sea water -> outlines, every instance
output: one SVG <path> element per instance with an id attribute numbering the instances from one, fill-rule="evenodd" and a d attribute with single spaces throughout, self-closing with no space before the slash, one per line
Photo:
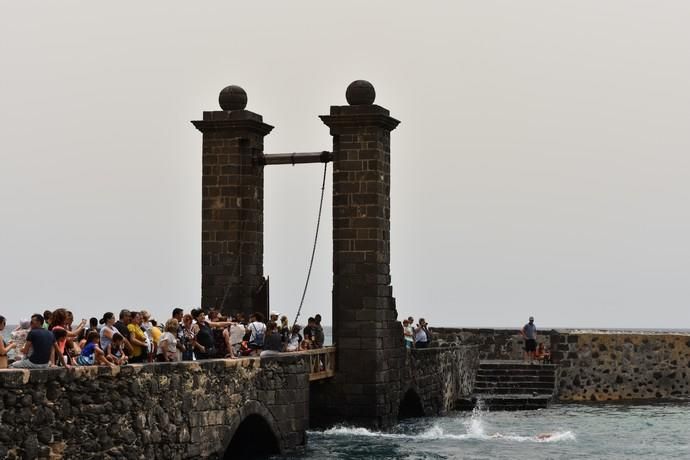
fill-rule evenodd
<path id="1" fill-rule="evenodd" d="M 532 411 L 494 412 L 476 409 L 472 412 L 455 412 L 443 417 L 431 417 L 406 420 L 386 432 L 374 431 L 359 427 L 339 426 L 323 431 L 308 431 L 308 446 L 303 455 L 288 457 L 273 457 L 277 459 L 299 458 L 304 459 L 528 459 L 690 459 L 690 402 L 650 404 L 557 404 L 548 409 Z"/>

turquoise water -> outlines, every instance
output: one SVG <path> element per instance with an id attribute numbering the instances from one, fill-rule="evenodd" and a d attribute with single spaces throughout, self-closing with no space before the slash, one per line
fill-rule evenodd
<path id="1" fill-rule="evenodd" d="M 325 459 L 527 459 L 690 459 L 690 403 L 662 403 L 642 405 L 604 404 L 595 405 L 559 404 L 545 410 L 509 412 L 455 412 L 443 417 L 434 417 L 408 420 L 398 425 L 390 432 L 384 433 L 353 427 L 338 427 L 323 431 L 309 431 L 307 451 L 301 456 L 280 458 Z"/>

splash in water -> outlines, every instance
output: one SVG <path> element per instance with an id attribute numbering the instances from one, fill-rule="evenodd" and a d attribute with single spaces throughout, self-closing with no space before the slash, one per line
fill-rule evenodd
<path id="1" fill-rule="evenodd" d="M 557 431 L 526 436 L 509 433 L 496 432 L 492 434 L 487 434 L 484 420 L 488 412 L 479 400 L 470 418 L 463 421 L 465 433 L 456 434 L 445 431 L 439 424 L 435 423 L 430 427 L 418 433 L 408 433 L 372 431 L 365 428 L 340 425 L 318 433 L 313 431 L 313 434 L 328 436 L 370 437 L 388 439 L 431 440 L 460 440 L 505 441 L 546 443 L 575 440 L 575 434 L 571 431 Z"/>

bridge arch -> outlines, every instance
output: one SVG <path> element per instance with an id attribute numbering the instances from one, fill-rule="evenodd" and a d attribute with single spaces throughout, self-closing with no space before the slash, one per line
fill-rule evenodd
<path id="1" fill-rule="evenodd" d="M 398 420 L 409 418 L 421 417 L 425 416 L 424 408 L 418 392 L 410 386 L 404 394 L 400 401 L 398 413 Z"/>
<path id="2" fill-rule="evenodd" d="M 283 453 L 282 436 L 274 417 L 266 407 L 258 401 L 250 400 L 243 405 L 228 427 L 228 441 L 224 448 L 223 458 L 227 459 L 264 457 Z"/>

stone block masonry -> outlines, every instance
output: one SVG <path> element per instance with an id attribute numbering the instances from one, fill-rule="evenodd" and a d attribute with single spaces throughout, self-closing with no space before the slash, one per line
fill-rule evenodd
<path id="1" fill-rule="evenodd" d="M 690 398 L 690 334 L 647 331 L 643 332 L 599 330 L 559 330 L 540 331 L 537 339 L 551 350 L 553 362 L 557 365 L 556 395 L 559 400 L 568 401 L 653 400 L 658 399 Z M 517 329 L 466 329 L 435 328 L 434 335 L 435 345 L 476 345 L 480 360 L 522 360 L 524 341 Z"/>
<path id="2" fill-rule="evenodd" d="M 399 396 L 403 355 L 401 326 L 398 322 L 391 284 L 390 269 L 390 133 L 400 123 L 391 117 L 387 109 L 373 104 L 375 93 L 373 86 L 366 81 L 355 81 L 347 88 L 346 96 L 350 106 L 331 106 L 330 115 L 320 116 L 333 137 L 333 335 L 338 350 L 336 384 L 340 391 L 336 399 L 338 403 L 329 407 L 328 414 L 335 421 L 346 421 L 371 426 L 391 426 L 395 420 L 394 414 Z"/>
<path id="3" fill-rule="evenodd" d="M 274 128 L 264 123 L 261 116 L 245 109 L 247 97 L 245 91 L 236 86 L 229 86 L 222 91 L 219 99 L 223 110 L 204 112 L 202 120 L 192 122 L 203 133 L 202 156 L 202 293 L 201 304 L 203 308 L 222 308 L 225 313 L 243 312 L 247 315 L 256 310 L 264 310 L 266 305 L 256 305 L 255 296 L 257 291 L 264 282 L 263 270 L 264 177 L 262 164 L 255 159 L 263 153 L 263 138 Z"/>
<path id="4" fill-rule="evenodd" d="M 19 459 L 55 458 L 76 459 L 129 458 L 163 459 L 222 458 L 233 436 L 249 417 L 262 418 L 268 428 L 265 443 L 273 435 L 281 452 L 293 451 L 304 446 L 306 429 L 308 424 L 309 372 L 304 356 L 294 355 L 268 359 L 217 360 L 124 366 L 119 368 L 89 367 L 67 369 L 25 370 L 0 370 L 0 458 Z"/>

